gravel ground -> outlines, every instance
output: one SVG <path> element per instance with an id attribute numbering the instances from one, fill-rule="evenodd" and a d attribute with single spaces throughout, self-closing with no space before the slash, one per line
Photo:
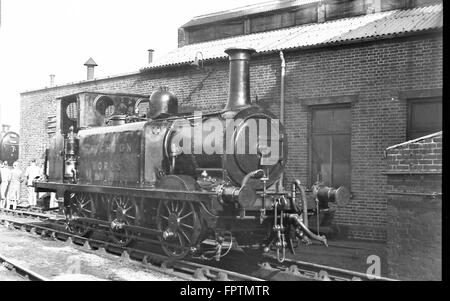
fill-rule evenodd
<path id="1" fill-rule="evenodd" d="M 23 231 L 6 229 L 6 227 L 0 226 L 0 253 L 29 269 L 52 280 L 71 281 L 77 280 L 88 281 L 116 280 L 133 281 L 181 281 L 183 279 L 144 268 L 141 263 L 130 261 L 124 261 L 120 257 L 110 254 L 99 254 L 95 251 L 86 249 L 82 247 L 60 241 L 43 239 L 37 236 Z M 14 273 L 0 269 L 0 280 L 18 280 L 22 278 L 14 279 Z"/>
<path id="2" fill-rule="evenodd" d="M 19 275 L 14 272 L 11 271 L 0 265 L 0 281 L 25 281 L 25 279 L 21 278 Z"/>

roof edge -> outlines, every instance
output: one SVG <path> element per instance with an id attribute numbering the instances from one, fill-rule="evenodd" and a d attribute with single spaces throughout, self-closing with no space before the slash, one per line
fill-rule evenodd
<path id="1" fill-rule="evenodd" d="M 261 52 L 257 52 L 251 57 L 266 55 L 279 52 L 280 51 L 290 52 L 294 51 L 303 50 L 315 49 L 339 46 L 342 45 L 347 45 L 370 42 L 387 40 L 397 38 L 415 37 L 419 37 L 423 35 L 433 34 L 438 33 L 443 31 L 443 27 L 436 27 L 434 28 L 405 32 L 396 33 L 377 36 L 364 37 L 359 39 L 352 39 L 339 41 L 318 43 L 318 44 L 303 46 L 289 48 L 285 48 Z M 140 72 L 147 72 L 153 70 L 157 70 L 169 68 L 174 68 L 191 64 L 195 60 L 178 63 L 154 66 L 144 67 L 140 69 Z M 203 60 L 205 62 L 211 62 L 228 58 L 224 53 L 223 57 L 208 58 Z"/>
<path id="2" fill-rule="evenodd" d="M 18 94 L 21 95 L 25 95 L 30 93 L 34 93 L 45 90 L 56 90 L 59 88 L 70 86 L 74 85 L 85 84 L 101 81 L 123 77 L 137 75 L 141 74 L 141 71 L 137 70 L 139 71 L 135 71 L 127 73 L 113 75 L 97 78 L 95 78 L 91 80 L 84 80 L 72 82 L 65 83 L 60 85 L 56 85 L 52 87 L 46 87 L 35 89 L 30 90 L 26 90 Z"/>
<path id="3" fill-rule="evenodd" d="M 341 41 L 337 41 L 332 43 L 324 43 L 312 45 L 268 51 L 255 53 L 253 56 L 261 56 L 268 55 L 279 52 L 279 51 L 290 52 L 301 50 L 319 49 L 320 48 L 334 47 L 342 45 L 348 45 L 383 40 L 387 40 L 400 37 L 415 37 L 442 32 L 444 27 L 439 27 L 423 30 L 399 33 L 381 36 L 366 37 L 366 38 Z M 138 71 L 99 78 L 95 78 L 91 80 L 84 80 L 76 82 L 71 82 L 51 87 L 46 87 L 33 90 L 29 90 L 19 93 L 20 96 L 40 92 L 46 90 L 57 90 L 57 89 L 74 85 L 85 84 L 101 81 L 110 80 L 124 77 L 137 75 L 163 69 L 170 69 L 184 67 L 189 65 L 194 61 L 189 61 L 180 63 L 151 67 L 144 67 L 139 69 Z M 222 57 L 206 59 L 203 62 L 213 62 L 227 59 L 226 54 Z"/>
<path id="4" fill-rule="evenodd" d="M 443 133 L 443 131 L 439 131 L 439 132 L 434 133 L 424 136 L 414 139 L 406 141 L 402 143 L 391 146 L 387 148 L 386 147 L 386 151 L 391 150 L 396 148 L 405 146 L 419 141 L 431 138 L 442 135 Z"/>

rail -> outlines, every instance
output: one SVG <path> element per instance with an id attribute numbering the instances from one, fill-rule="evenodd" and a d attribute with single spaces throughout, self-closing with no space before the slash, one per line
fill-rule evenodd
<path id="1" fill-rule="evenodd" d="M 14 261 L 8 258 L 1 254 L 0 255 L 0 264 L 7 268 L 8 269 L 15 272 L 16 273 L 21 276 L 21 277 L 31 281 L 48 281 L 48 279 L 47 278 L 32 271 L 26 268 Z"/>
<path id="2" fill-rule="evenodd" d="M 119 255 L 123 259 L 141 261 L 145 268 L 156 270 L 160 272 L 189 280 L 195 279 L 200 280 L 223 281 L 264 281 L 262 279 L 210 266 L 183 260 L 172 260 L 167 256 L 151 252 L 129 247 L 124 247 L 107 241 L 83 237 L 67 232 L 39 225 L 32 221 L 23 222 L 14 220 L 0 216 L 0 223 L 12 229 L 18 229 L 39 235 L 42 237 L 51 237 L 55 239 L 64 240 L 71 244 L 79 245 L 91 250 Z M 20 210 L 10 210 L 2 209 L 0 212 L 21 216 L 31 217 L 36 216 L 36 219 L 40 221 L 44 220 L 47 221 L 52 217 L 45 219 L 42 214 Z"/>

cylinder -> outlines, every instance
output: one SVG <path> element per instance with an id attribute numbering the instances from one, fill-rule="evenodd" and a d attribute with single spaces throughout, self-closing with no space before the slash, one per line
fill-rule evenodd
<path id="1" fill-rule="evenodd" d="M 342 186 L 337 189 L 332 188 L 324 186 L 318 189 L 317 194 L 316 196 L 319 201 L 322 208 L 327 208 L 329 202 L 335 203 L 339 205 L 344 205 L 348 202 L 350 198 L 350 194 L 349 190 Z"/>
<path id="2" fill-rule="evenodd" d="M 225 51 L 229 56 L 230 65 L 229 70 L 229 95 L 225 110 L 235 110 L 251 105 L 250 94 L 250 74 L 249 63 L 251 55 L 256 51 L 250 48 L 229 48 Z"/>

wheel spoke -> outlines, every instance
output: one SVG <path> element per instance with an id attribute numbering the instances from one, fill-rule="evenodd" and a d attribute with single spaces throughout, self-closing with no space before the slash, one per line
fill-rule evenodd
<path id="1" fill-rule="evenodd" d="M 82 209 L 83 208 L 86 206 L 91 204 L 92 202 L 93 201 L 88 201 L 81 204 Z"/>
<path id="2" fill-rule="evenodd" d="M 191 241 L 187 235 L 184 231 L 183 229 L 179 228 L 180 231 L 183 235 L 187 241 L 190 246 L 191 242 Z"/>
<path id="3" fill-rule="evenodd" d="M 180 223 L 180 225 L 186 227 L 190 229 L 194 229 L 194 227 L 183 223 Z"/>
<path id="4" fill-rule="evenodd" d="M 187 217 L 193 214 L 192 210 L 191 212 L 190 212 L 182 217 L 180 217 L 180 220 L 182 220 Z"/>
<path id="5" fill-rule="evenodd" d="M 178 236 L 179 243 L 180 241 L 180 246 L 183 247 L 184 245 L 182 239 L 180 235 L 176 235 Z"/>
<path id="6" fill-rule="evenodd" d="M 130 219 L 135 220 L 135 216 L 131 216 L 131 215 L 126 214 L 124 215 Z"/>
<path id="7" fill-rule="evenodd" d="M 168 213 L 170 214 L 171 212 L 171 210 L 170 210 L 168 205 L 165 201 L 164 203 L 165 207 L 166 208 Z"/>
<path id="8" fill-rule="evenodd" d="M 181 215 L 186 208 L 186 202 L 183 202 L 183 206 L 182 204 L 181 208 L 179 212 L 177 212 L 179 216 L 180 215 Z"/>

